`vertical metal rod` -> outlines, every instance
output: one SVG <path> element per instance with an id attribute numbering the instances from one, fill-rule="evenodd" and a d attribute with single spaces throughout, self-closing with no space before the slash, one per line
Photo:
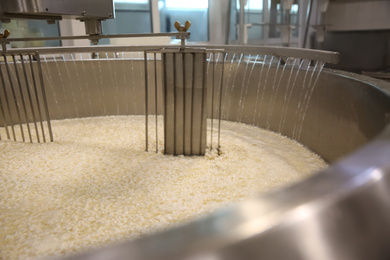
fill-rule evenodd
<path id="1" fill-rule="evenodd" d="M 224 72 L 225 62 L 227 57 L 227 53 L 224 53 L 225 58 L 223 59 L 221 75 L 220 88 L 219 104 L 218 129 L 218 155 L 220 155 L 220 139 L 221 125 L 222 107 L 222 96 L 223 88 Z"/>
<path id="2" fill-rule="evenodd" d="M 214 90 L 215 78 L 216 62 L 215 57 L 215 53 L 212 54 L 212 55 L 214 63 L 213 68 L 212 80 L 211 95 L 211 128 L 210 145 L 210 151 L 212 150 L 213 146 L 213 126 L 214 108 Z"/>
<path id="3" fill-rule="evenodd" d="M 49 132 L 50 141 L 53 142 L 53 134 L 51 125 L 49 112 L 46 94 L 44 83 L 43 75 L 42 70 L 40 58 L 40 56 L 38 52 L 36 52 L 34 56 L 37 62 L 38 71 L 41 88 L 41 92 L 45 111 L 46 120 Z"/>
<path id="4" fill-rule="evenodd" d="M 154 53 L 154 60 L 155 78 L 155 115 L 156 133 L 156 153 L 158 153 L 158 100 L 157 96 L 158 92 L 157 81 L 157 68 L 156 53 Z"/>
<path id="5" fill-rule="evenodd" d="M 309 27 L 310 27 L 311 14 L 312 12 L 313 0 L 310 0 L 308 4 L 309 4 L 309 8 L 306 21 L 304 32 L 303 42 L 302 44 L 302 48 L 305 48 L 306 46 L 307 39 Z"/>
<path id="6" fill-rule="evenodd" d="M 201 118 L 200 131 L 201 129 L 200 136 L 200 146 L 199 155 L 201 155 L 203 154 L 206 147 L 203 147 L 202 149 L 203 130 L 204 125 L 203 123 L 203 119 L 206 117 L 207 120 L 207 116 L 204 114 L 207 112 L 205 108 L 206 100 L 205 96 L 205 92 L 207 87 L 207 54 L 205 53 L 203 53 L 203 73 L 202 92 L 202 101 L 201 114 Z"/>
<path id="7" fill-rule="evenodd" d="M 145 77 L 145 150 L 148 151 L 148 76 L 147 53 L 148 52 L 144 51 L 144 59 Z"/>
<path id="8" fill-rule="evenodd" d="M 31 114 L 33 118 L 35 130 L 35 131 L 37 135 L 38 144 L 39 142 L 39 135 L 37 123 L 37 120 L 36 120 L 34 108 L 31 96 L 30 85 L 29 81 L 28 83 L 27 71 L 26 73 L 26 68 L 24 65 L 24 60 L 23 55 L 20 55 L 20 60 L 22 64 L 24 78 L 26 82 L 26 86 L 28 99 L 30 103 Z M 39 120 L 42 121 L 40 116 Z M 31 137 L 30 135 L 30 139 L 31 141 Z M 39 107 L 38 108 L 39 110 Z M 27 124 L 28 126 L 28 123 Z M 42 128 L 43 130 L 43 127 Z"/>
<path id="9" fill-rule="evenodd" d="M 2 116 L 3 122 L 3 126 L 5 129 L 7 138 L 10 139 L 10 135 L 9 133 L 5 111 L 3 105 L 1 98 L 0 96 L 0 111 Z M 5 87 L 3 78 L 2 71 L 1 74 L 2 85 L 4 89 L 3 89 L 5 92 Z M 1 71 L 1 68 L 0 70 Z M 7 103 L 7 100 L 6 101 Z"/>
<path id="10" fill-rule="evenodd" d="M 229 44 L 230 36 L 231 19 L 231 15 L 232 1 L 228 1 L 228 5 L 227 18 L 226 26 L 225 37 L 225 44 L 227 45 Z"/>
<path id="11" fill-rule="evenodd" d="M 39 93 L 37 87 L 34 70 L 33 67 L 33 62 L 32 57 L 33 56 L 29 55 L 29 59 L 31 74 L 32 75 L 33 87 L 37 106 L 38 110 L 38 115 L 40 123 L 42 133 L 43 141 L 46 142 L 45 132 L 44 130 L 42 114 L 41 109 L 41 105 L 39 99 Z M 25 74 L 26 82 L 27 89 L 29 89 L 29 86 L 27 78 L 27 74 Z M 23 69 L 24 67 L 23 58 L 21 55 Z M 37 132 L 38 141 L 39 143 L 39 138 L 38 131 Z M 34 118 L 34 123 L 36 128 L 36 122 Z"/>
<path id="12" fill-rule="evenodd" d="M 0 111 L 2 118 L 1 116 L 2 123 L 3 121 L 3 126 L 6 131 L 7 138 L 10 139 L 8 129 L 8 127 L 6 122 L 5 113 L 3 108 L 3 104 L 1 98 L 0 99 Z M 0 136 L 0 141 L 1 139 L 1 134 Z"/>
<path id="13" fill-rule="evenodd" d="M 166 58 L 167 60 L 166 53 L 163 53 L 162 56 L 163 65 L 162 66 L 163 84 L 163 95 L 164 107 L 163 105 L 164 111 L 164 115 L 163 119 L 164 127 L 163 126 L 164 132 L 164 136 L 167 136 L 167 130 L 166 132 L 167 124 L 166 120 L 167 116 L 167 78 L 165 75 L 165 70 L 167 65 Z M 166 148 L 167 144 L 166 140 L 164 140 L 164 152 L 166 152 Z"/>
<path id="14" fill-rule="evenodd" d="M 5 65 L 9 81 L 11 89 L 11 91 L 15 106 L 19 123 L 23 142 L 25 141 L 24 133 L 21 119 L 19 107 L 19 103 L 17 99 L 13 83 L 9 68 L 7 59 L 6 59 L 5 55 L 3 55 L 4 57 Z"/>
<path id="15" fill-rule="evenodd" d="M 27 126 L 29 138 L 31 143 L 33 142 L 31 134 L 31 131 L 29 123 L 28 115 L 26 107 L 25 100 L 22 88 L 21 82 L 18 71 L 17 66 L 16 60 L 14 55 L 12 55 L 12 59 L 13 59 L 15 73 L 17 80 L 20 94 L 22 107 L 25 115 L 25 121 Z M 25 73 L 25 69 L 23 65 L 22 69 L 23 68 L 24 73 Z M 26 84 L 26 88 L 28 89 L 28 84 Z M 22 61 L 22 55 L 20 55 L 21 59 Z M 30 100 L 30 105 L 31 103 L 31 98 Z"/>
<path id="16" fill-rule="evenodd" d="M 186 79 L 185 70 L 186 72 L 185 65 L 185 54 L 183 51 L 182 56 L 182 68 L 183 86 L 183 154 L 186 154 L 185 143 L 186 145 L 186 128 L 185 124 L 186 120 L 186 104 L 185 106 L 186 98 Z"/>
<path id="17" fill-rule="evenodd" d="M 239 20 L 239 45 L 243 45 L 245 41 L 244 37 L 245 23 L 245 2 L 247 1 L 243 0 L 240 0 Z"/>
<path id="18" fill-rule="evenodd" d="M 191 125 L 190 130 L 191 128 L 190 137 L 191 135 L 190 148 L 191 154 L 193 154 L 193 142 L 194 138 L 193 134 L 194 116 L 194 104 L 195 86 L 195 57 L 196 57 L 195 53 L 192 53 L 193 60 L 192 71 L 192 86 L 191 105 Z"/>
<path id="19" fill-rule="evenodd" d="M 173 53 L 173 88 L 174 96 L 173 94 L 174 114 L 173 132 L 174 134 L 173 142 L 174 146 L 174 155 L 177 155 L 177 151 L 176 147 L 177 141 L 177 132 L 176 134 L 177 119 L 176 110 L 178 106 L 177 103 L 178 98 L 177 97 L 177 89 L 176 91 L 177 86 L 176 82 L 177 82 L 176 63 L 176 53 Z"/>

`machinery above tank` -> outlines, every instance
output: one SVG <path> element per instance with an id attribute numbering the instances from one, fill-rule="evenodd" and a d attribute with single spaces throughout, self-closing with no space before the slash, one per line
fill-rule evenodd
<path id="1" fill-rule="evenodd" d="M 4 0 L 0 2 L 0 18 L 2 22 L 8 22 L 12 19 L 32 19 L 47 20 L 50 24 L 56 20 L 61 20 L 64 18 L 77 19 L 85 22 L 86 35 L 97 35 L 102 33 L 102 27 L 101 22 L 106 19 L 111 19 L 115 17 L 114 10 L 113 0 L 69 0 L 65 1 L 61 0 L 22 0 L 18 1 L 8 0 Z"/>

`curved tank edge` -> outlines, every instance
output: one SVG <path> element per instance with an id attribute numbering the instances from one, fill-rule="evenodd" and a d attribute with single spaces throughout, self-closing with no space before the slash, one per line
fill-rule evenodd
<path id="1" fill-rule="evenodd" d="M 390 82 L 384 80 L 371 77 L 366 75 L 358 74 L 350 72 L 333 69 L 324 68 L 323 72 L 328 73 L 332 73 L 339 76 L 348 78 L 352 80 L 355 80 L 364 82 L 370 85 L 383 91 L 388 95 L 390 96 Z"/>
<path id="2" fill-rule="evenodd" d="M 277 259 L 281 258 L 298 259 L 312 259 L 319 251 L 325 254 L 323 259 L 340 259 L 346 256 L 350 259 L 380 259 L 390 255 L 390 251 L 384 241 L 390 241 L 390 205 L 386 202 L 390 194 L 390 123 L 380 134 L 367 144 L 350 154 L 332 164 L 326 169 L 315 174 L 304 181 L 292 185 L 283 189 L 264 194 L 252 199 L 236 203 L 228 207 L 220 209 L 209 215 L 184 225 L 121 244 L 73 257 L 70 259 L 94 259 L 103 255 L 107 259 L 241 259 L 242 255 L 249 259 Z M 390 84 L 387 82 L 356 74 L 330 70 L 331 73 L 369 83 L 389 94 Z"/>

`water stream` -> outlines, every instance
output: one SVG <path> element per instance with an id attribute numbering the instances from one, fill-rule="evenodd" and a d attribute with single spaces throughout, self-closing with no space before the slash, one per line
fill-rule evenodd
<path id="1" fill-rule="evenodd" d="M 105 102 L 105 98 L 102 80 L 101 67 L 99 59 L 99 55 L 97 53 L 97 59 L 93 59 L 91 56 L 91 54 L 89 54 L 89 59 L 92 69 L 94 76 L 95 83 L 96 89 L 95 91 L 99 91 L 98 100 L 103 112 L 103 115 L 107 115 L 106 105 Z M 96 75 L 96 67 L 94 66 L 95 60 L 97 60 L 98 66 L 98 74 L 99 76 Z M 100 85 L 99 83 L 98 76 L 100 80 Z"/>
<path id="2" fill-rule="evenodd" d="M 87 100 L 86 100 L 89 106 L 90 115 L 91 117 L 94 116 L 94 112 L 92 108 L 92 102 L 90 90 L 90 86 L 89 81 L 87 78 L 86 67 L 85 69 L 84 59 L 81 53 L 79 54 L 82 67 L 83 76 L 84 88 L 86 89 L 87 95 Z M 76 66 L 76 63 L 75 64 Z"/>
<path id="3" fill-rule="evenodd" d="M 259 105 L 260 107 L 258 114 L 258 121 L 259 121 L 261 116 L 262 110 L 261 108 L 263 104 L 265 93 L 267 86 L 268 79 L 270 70 L 274 59 L 274 56 L 271 56 L 271 60 L 270 60 L 268 68 L 266 73 L 264 82 L 262 90 L 262 92 Z"/>
<path id="4" fill-rule="evenodd" d="M 289 88 L 294 69 L 299 61 L 299 59 L 295 58 L 294 57 L 294 61 L 291 67 L 291 71 L 288 80 L 283 103 L 281 116 L 280 119 L 278 130 L 278 132 L 282 132 L 284 128 L 285 122 L 285 118 L 286 120 L 289 105 L 296 81 L 299 74 L 299 72 L 304 61 L 302 60 L 299 65 L 299 66 L 296 71 L 291 88 L 290 86 Z"/>
<path id="5" fill-rule="evenodd" d="M 245 89 L 244 94 L 242 100 L 242 106 L 240 106 L 239 118 L 239 122 L 241 122 L 242 115 L 242 111 L 243 111 L 246 104 L 246 99 L 252 76 L 254 69 L 257 63 L 257 61 L 259 57 L 259 55 L 256 55 L 255 60 L 252 62 L 252 66 L 248 77 L 248 80 L 245 85 Z"/>
<path id="6" fill-rule="evenodd" d="M 75 93 L 72 87 L 71 88 L 71 95 L 74 105 L 74 106 L 76 113 L 76 117 L 80 117 L 79 109 L 78 106 L 78 102 L 77 102 Z M 71 77 L 68 66 L 68 63 L 64 55 L 62 55 L 63 60 L 62 61 L 64 64 L 65 69 L 67 77 L 67 83 L 71 82 Z"/>
<path id="7" fill-rule="evenodd" d="M 60 107 L 58 100 L 56 91 L 52 88 L 54 88 L 54 85 L 52 79 L 52 73 L 50 73 L 49 63 L 47 59 L 46 60 L 46 55 L 42 55 L 44 61 L 42 66 L 43 76 L 46 80 L 46 84 L 44 85 L 48 86 L 49 89 L 50 87 L 50 94 L 51 92 L 53 96 L 52 96 L 54 101 L 57 112 L 56 113 L 60 116 L 58 117 L 63 118 L 63 113 Z"/>
<path id="8" fill-rule="evenodd" d="M 250 54 L 246 56 L 242 53 L 235 53 L 222 55 L 216 53 L 207 55 L 206 77 L 213 77 L 209 79 L 211 90 L 211 113 L 208 117 L 217 118 L 216 112 L 220 113 L 223 118 L 230 118 L 230 113 L 234 113 L 234 117 L 238 122 L 247 121 L 248 114 L 251 118 L 251 123 L 281 132 L 285 132 L 286 119 L 293 114 L 294 119 L 292 133 L 292 138 L 299 139 L 302 131 L 305 118 L 315 86 L 325 63 L 317 62 L 313 66 L 309 66 L 310 61 L 296 58 L 283 58 L 270 55 Z M 140 103 L 145 101 L 139 99 L 138 92 L 142 93 L 138 87 L 143 87 L 144 75 L 143 66 L 139 59 L 141 52 L 124 52 L 110 54 L 106 52 L 101 58 L 98 53 L 96 59 L 89 54 L 87 59 L 81 54 L 62 55 L 60 63 L 58 56 L 52 55 L 54 67 L 50 66 L 51 61 L 43 54 L 43 74 L 48 86 L 52 89 L 50 93 L 59 117 L 71 117 L 80 116 L 81 109 L 89 116 L 100 115 L 138 113 L 144 106 Z M 216 124 L 211 120 L 210 146 L 214 146 L 215 130 Z M 148 80 L 153 79 L 149 74 L 157 75 L 157 67 L 153 64 L 149 64 Z M 72 104 L 74 111 L 60 109 L 63 104 Z M 108 102 L 106 98 L 110 98 L 114 103 L 111 111 L 107 109 Z M 225 73 L 223 79 L 219 69 L 224 66 Z M 293 96 L 298 98 L 297 104 L 291 102 Z M 95 113 L 97 105 L 101 107 L 101 112 Z M 296 107 L 295 111 L 291 113 L 291 103 Z M 74 82 L 78 85 L 68 87 L 69 82 Z M 52 73 L 57 74 L 59 79 L 54 80 Z M 53 88 L 53 84 L 59 84 L 58 88 Z M 91 78 L 88 77 L 87 73 L 91 73 Z M 150 82 L 153 87 L 156 82 Z M 222 81 L 222 89 L 219 87 Z M 231 108 L 234 104 L 237 108 Z M 1 110 L 2 115 L 6 112 Z M 221 94 L 222 99 L 218 100 Z M 253 109 L 252 113 L 248 109 Z M 69 65 L 66 58 L 70 61 Z"/>
<path id="9" fill-rule="evenodd" d="M 266 63 L 267 56 L 266 54 L 263 58 L 260 74 L 258 80 L 256 95 L 256 99 L 255 103 L 253 116 L 252 123 L 253 124 L 255 124 L 256 117 L 257 113 L 260 90 L 261 82 L 262 82 L 262 78 L 264 67 Z"/>
<path id="10" fill-rule="evenodd" d="M 241 86 L 240 93 L 238 108 L 238 112 L 237 119 L 238 122 L 241 122 L 241 110 L 243 98 L 243 94 L 245 89 L 246 83 L 246 77 L 248 69 L 249 64 L 251 59 L 251 54 L 249 54 L 249 56 L 247 58 L 246 64 L 245 66 L 244 73 Z"/>
<path id="11" fill-rule="evenodd" d="M 83 111 L 87 111 L 86 103 L 89 103 L 84 101 L 86 101 L 86 99 L 84 93 L 85 92 L 84 88 L 85 89 L 84 85 L 81 84 L 81 78 L 79 74 L 78 69 L 76 65 L 76 61 L 75 61 L 73 53 L 71 53 L 70 56 L 71 56 L 72 64 L 73 64 L 75 73 L 77 80 L 78 89 L 81 100 L 82 105 L 83 107 Z M 69 79 L 70 81 L 70 76 Z M 67 63 L 66 61 L 65 63 Z M 77 103 L 79 103 L 78 101 Z M 77 106 L 76 107 L 77 109 Z"/>
<path id="12" fill-rule="evenodd" d="M 301 118 L 298 130 L 298 134 L 296 139 L 299 140 L 301 136 L 302 129 L 303 123 L 305 119 L 305 116 L 309 106 L 311 98 L 320 75 L 325 64 L 324 62 L 318 61 L 317 61 L 314 68 L 310 78 L 309 87 L 308 91 L 306 92 L 304 104 L 302 105 L 302 109 L 300 113 L 301 117 Z M 317 74 L 316 72 L 317 69 Z"/>
<path id="13" fill-rule="evenodd" d="M 118 115 L 120 114 L 118 96 L 119 96 L 119 92 L 118 87 L 116 75 L 116 71 L 115 68 L 113 73 L 112 69 L 112 65 L 113 66 L 110 61 L 112 59 L 109 59 L 107 52 L 105 52 L 105 56 L 110 74 L 111 79 L 107 82 L 111 85 L 106 87 L 112 87 L 116 93 L 114 96 L 116 110 L 116 114 Z M 113 60 L 115 57 L 115 53 L 113 53 Z"/>
<path id="14" fill-rule="evenodd" d="M 234 75 L 232 83 L 230 90 L 230 93 L 229 104 L 226 106 L 230 108 L 231 106 L 232 94 L 236 85 L 236 81 L 238 72 L 239 71 L 241 62 L 244 55 L 242 52 L 238 61 L 236 69 Z M 228 110 L 227 115 L 226 117 L 229 118 L 229 114 L 230 110 Z M 232 62 L 233 64 L 234 58 L 234 57 L 233 55 Z M 226 84 L 228 90 L 228 83 L 227 85 Z M 226 92 L 227 94 L 227 91 Z"/>
<path id="15" fill-rule="evenodd" d="M 57 60 L 58 59 L 54 56 L 56 55 L 52 55 L 53 60 L 57 70 L 56 72 L 57 72 L 58 77 L 62 92 L 62 96 L 64 100 L 64 103 L 69 104 L 68 96 L 65 88 L 64 81 L 61 70 L 59 67 Z M 68 111 L 68 114 L 66 116 L 67 118 L 71 118 L 71 115 Z M 61 107 L 58 109 L 62 110 Z M 55 87 L 54 85 L 53 87 Z"/>
<path id="16" fill-rule="evenodd" d="M 124 52 L 121 52 L 121 59 L 122 67 L 123 73 L 122 71 L 123 76 L 123 80 L 124 84 L 128 82 L 127 79 L 127 73 L 125 73 L 126 71 L 125 61 L 125 57 Z M 124 90 L 126 100 L 129 100 L 129 88 L 126 86 Z M 125 110 L 126 114 L 129 114 L 129 102 L 125 102 Z"/>
<path id="17" fill-rule="evenodd" d="M 222 105 L 222 114 L 224 118 L 226 113 L 225 109 L 227 107 L 229 107 L 224 105 L 227 103 L 228 88 L 230 80 L 231 72 L 233 66 L 236 53 L 234 53 L 230 61 L 230 64 L 229 69 L 227 74 L 227 78 L 226 82 L 223 86 L 224 89 L 225 87 L 224 94 Z M 225 59 L 225 63 L 228 59 L 228 53 L 226 53 Z"/>
<path id="18" fill-rule="evenodd" d="M 274 79 L 272 87 L 272 91 L 270 99 L 271 107 L 269 110 L 268 116 L 267 119 L 267 129 L 270 129 L 271 125 L 271 117 L 274 113 L 275 106 L 276 100 L 280 86 L 281 82 L 283 78 L 284 73 L 290 59 L 291 58 L 287 58 L 287 59 L 284 63 L 284 65 L 282 71 L 280 75 L 278 75 L 279 68 L 282 60 L 282 58 L 279 58 L 279 59 L 276 72 L 275 71 Z M 278 82 L 275 89 L 275 82 L 278 81 Z"/>

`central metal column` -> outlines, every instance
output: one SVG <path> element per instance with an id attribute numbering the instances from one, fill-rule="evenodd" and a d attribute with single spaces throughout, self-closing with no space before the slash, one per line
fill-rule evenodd
<path id="1" fill-rule="evenodd" d="M 206 52 L 202 49 L 187 49 L 162 53 L 163 68 L 164 116 L 164 146 L 165 154 L 178 155 L 204 155 L 206 150 L 207 122 L 206 100 L 207 96 L 206 77 Z"/>
<path id="2" fill-rule="evenodd" d="M 207 138 L 207 70 L 209 62 L 213 61 L 215 64 L 212 69 L 213 77 L 211 92 L 211 98 L 214 99 L 215 85 L 214 81 L 216 66 L 219 59 L 215 57 L 215 53 L 224 53 L 224 50 L 212 50 L 205 48 L 187 48 L 184 41 L 190 37 L 186 32 L 191 25 L 190 21 L 186 21 L 184 26 L 181 26 L 179 22 L 175 22 L 175 28 L 180 32 L 176 37 L 182 41 L 180 47 L 164 48 L 144 52 L 145 66 L 145 133 L 146 152 L 149 148 L 148 129 L 148 118 L 149 114 L 148 107 L 149 92 L 148 75 L 148 53 L 154 53 L 155 106 L 156 120 L 156 152 L 158 152 L 157 94 L 157 84 L 158 80 L 157 71 L 156 53 L 161 54 L 162 83 L 164 130 L 164 153 L 170 155 L 202 155 L 206 154 Z M 219 143 L 221 114 L 222 86 L 224 65 L 224 61 L 220 67 L 222 72 L 219 89 L 218 147 L 217 145 L 218 153 L 220 147 Z M 210 149 L 212 149 L 212 142 L 213 130 L 211 129 L 211 135 Z M 211 128 L 213 125 L 213 110 L 212 108 L 211 119 Z M 210 58 L 207 62 L 207 54 Z M 213 107 L 213 100 L 210 105 Z"/>

